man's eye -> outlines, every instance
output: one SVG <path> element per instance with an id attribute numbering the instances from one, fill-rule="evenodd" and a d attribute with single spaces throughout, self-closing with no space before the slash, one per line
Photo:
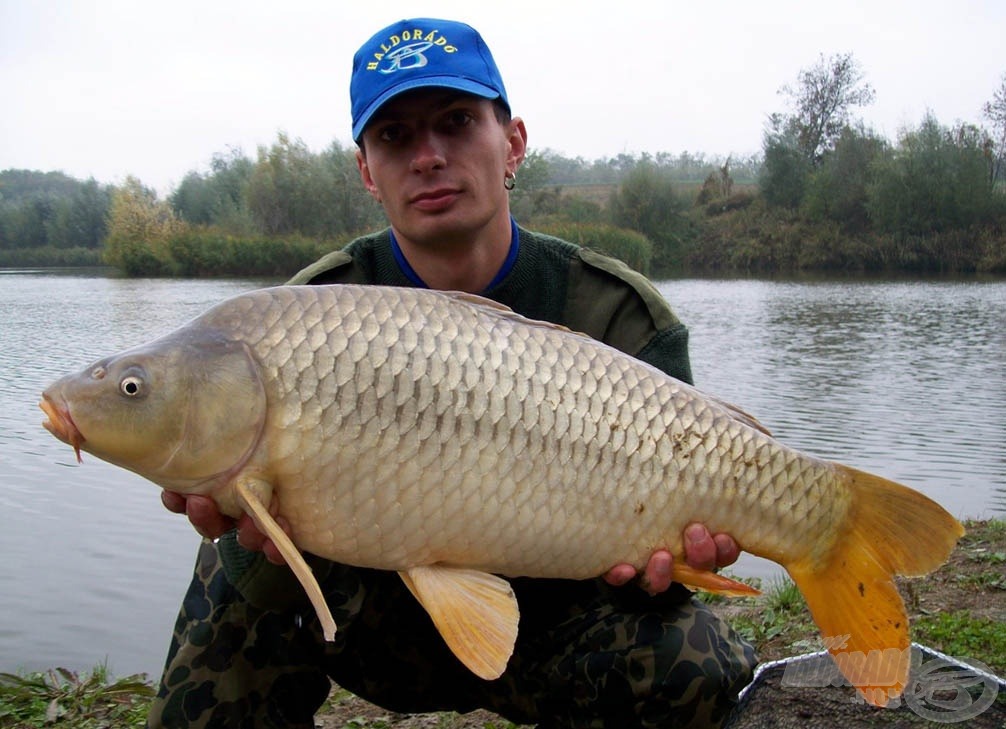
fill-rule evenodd
<path id="1" fill-rule="evenodd" d="M 458 109 L 450 111 L 447 115 L 446 118 L 447 125 L 451 127 L 464 127 L 471 123 L 474 117 L 470 112 Z"/>
<path id="2" fill-rule="evenodd" d="M 404 129 L 399 125 L 389 125 L 379 129 L 379 138 L 382 142 L 393 143 L 401 141 L 404 137 Z"/>

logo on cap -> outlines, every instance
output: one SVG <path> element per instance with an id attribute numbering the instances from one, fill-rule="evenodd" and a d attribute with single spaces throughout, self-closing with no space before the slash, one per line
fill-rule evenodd
<path id="1" fill-rule="evenodd" d="M 399 34 L 392 34 L 373 54 L 374 59 L 365 66 L 368 71 L 377 70 L 386 74 L 401 70 L 426 66 L 429 61 L 424 53 L 431 48 L 438 47 L 446 53 L 455 53 L 458 47 L 448 43 L 447 39 L 435 30 L 430 31 L 424 35 L 422 30 L 404 30 Z M 388 63 L 381 67 L 381 61 L 386 59 Z M 408 44 L 399 47 L 404 41 Z"/>

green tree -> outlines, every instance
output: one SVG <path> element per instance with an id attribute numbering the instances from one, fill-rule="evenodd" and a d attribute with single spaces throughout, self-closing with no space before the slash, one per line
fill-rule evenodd
<path id="1" fill-rule="evenodd" d="M 258 158 L 247 185 L 247 205 L 261 231 L 267 235 L 282 235 L 290 233 L 321 237 L 333 237 L 348 232 L 361 231 L 383 219 L 379 206 L 362 187 L 355 159 L 355 152 L 335 142 L 321 155 L 312 154 L 302 140 L 293 140 L 281 132 L 270 148 L 259 147 Z"/>
<path id="2" fill-rule="evenodd" d="M 862 127 L 847 126 L 843 129 L 832 150 L 825 154 L 820 165 L 809 174 L 803 199 L 803 210 L 810 220 L 824 221 L 828 220 L 837 222 L 847 231 L 861 232 L 869 227 L 869 216 L 867 208 L 868 189 L 873 179 L 873 172 L 878 161 L 885 155 L 889 154 L 889 146 L 885 140 Z"/>
<path id="3" fill-rule="evenodd" d="M 963 229 L 986 221 L 995 211 L 996 203 L 988 173 L 986 154 L 987 136 L 974 126 L 961 124 L 954 128 L 943 127 L 931 113 L 927 113 L 918 129 L 903 132 L 894 153 L 878 161 L 874 171 L 874 180 L 868 187 L 867 209 L 874 224 L 883 232 L 903 234 L 921 234 Z"/>
<path id="4" fill-rule="evenodd" d="M 170 239 L 183 233 L 187 227 L 185 223 L 179 220 L 168 203 L 158 200 L 155 192 L 144 186 L 137 178 L 129 176 L 121 187 L 114 190 L 111 199 L 108 233 L 104 255 L 105 262 L 129 274 L 164 274 L 172 272 L 172 258 L 169 248 Z"/>
<path id="5" fill-rule="evenodd" d="M 93 180 L 82 182 L 59 172 L 46 172 L 8 169 L 0 173 L 0 248 L 36 248 L 50 246 L 61 248 L 82 247 L 96 248 L 102 241 L 109 200 L 109 190 Z"/>
<path id="6" fill-rule="evenodd" d="M 989 153 L 990 178 L 993 186 L 1002 181 L 1004 165 L 1006 165 L 1006 73 L 1000 79 L 1000 85 L 993 94 L 992 100 L 983 104 L 983 115 L 992 125 L 992 131 L 990 137 Z"/>
<path id="7" fill-rule="evenodd" d="M 52 217 L 52 200 L 47 197 L 36 197 L 8 207 L 4 215 L 4 247 L 15 248 L 33 248 L 45 246 L 48 242 L 46 226 L 47 221 Z"/>
<path id="8" fill-rule="evenodd" d="M 681 264 L 685 244 L 691 240 L 690 225 L 683 214 L 691 202 L 678 194 L 668 172 L 657 168 L 653 163 L 648 161 L 639 164 L 627 174 L 610 201 L 611 218 L 615 226 L 637 231 L 650 240 L 654 246 L 653 264 L 655 272 L 663 273 Z"/>
<path id="9" fill-rule="evenodd" d="M 216 225 L 236 234 L 249 234 L 254 232 L 254 226 L 246 202 L 246 188 L 253 169 L 253 162 L 238 149 L 233 149 L 227 154 L 216 154 L 212 159 L 209 173 L 189 172 L 168 199 L 172 207 L 181 218 L 189 223 L 199 225 Z"/>
<path id="10" fill-rule="evenodd" d="M 811 163 L 800 149 L 797 137 L 792 131 L 773 124 L 766 130 L 763 145 L 764 158 L 758 182 L 760 193 L 770 206 L 796 208 L 802 203 L 805 190 L 813 168 Z"/>
<path id="11" fill-rule="evenodd" d="M 276 142 L 269 148 L 259 146 L 258 158 L 249 181 L 247 199 L 250 211 L 260 229 L 267 235 L 280 235 L 297 231 L 299 223 L 306 219 L 311 202 L 305 195 L 312 155 L 302 140 L 292 140 L 285 132 L 280 132 Z"/>
<path id="12" fill-rule="evenodd" d="M 816 64 L 799 72 L 796 86 L 785 85 L 779 92 L 789 99 L 793 113 L 779 117 L 778 121 L 793 134 L 798 149 L 812 165 L 818 164 L 826 152 L 833 148 L 843 130 L 851 121 L 851 111 L 853 107 L 869 105 L 875 99 L 875 91 L 864 79 L 864 73 L 851 53 L 833 55 L 825 58 L 822 53 Z"/>
<path id="13" fill-rule="evenodd" d="M 356 149 L 350 146 L 344 147 L 334 140 L 331 145 L 320 154 L 318 160 L 320 170 L 313 180 L 317 188 L 314 193 L 323 211 L 323 223 L 313 234 L 328 238 L 337 238 L 359 233 L 386 224 L 383 209 L 370 195 L 363 186 L 356 160 Z M 307 230 L 302 230 L 306 234 L 312 234 Z"/>
<path id="14" fill-rule="evenodd" d="M 801 204 L 813 171 L 820 166 L 826 154 L 833 150 L 843 131 L 851 122 L 851 109 L 871 103 L 875 95 L 873 89 L 863 81 L 863 72 L 851 54 L 837 54 L 826 58 L 822 54 L 816 64 L 799 72 L 796 86 L 785 85 L 779 93 L 789 98 L 791 113 L 775 113 L 770 116 L 763 143 L 764 161 L 759 182 L 760 191 L 770 205 L 794 208 Z"/>
<path id="15" fill-rule="evenodd" d="M 514 190 L 510 194 L 512 212 L 517 220 L 528 221 L 538 216 L 555 214 L 558 210 L 561 190 L 560 186 L 550 182 L 550 159 L 548 155 L 534 151 L 529 151 L 518 171 Z"/>
<path id="16" fill-rule="evenodd" d="M 71 248 L 80 247 L 96 249 L 103 245 L 106 237 L 108 216 L 111 198 L 111 192 L 107 186 L 99 185 L 93 178 L 79 185 L 70 197 L 60 199 L 55 203 L 53 215 L 46 225 L 48 243 L 57 248 Z"/>

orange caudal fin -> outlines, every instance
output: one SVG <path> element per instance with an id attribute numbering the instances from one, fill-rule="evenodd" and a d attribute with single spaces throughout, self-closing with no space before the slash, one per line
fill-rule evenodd
<path id="1" fill-rule="evenodd" d="M 803 594 L 828 648 L 843 674 L 871 704 L 883 706 L 902 693 L 908 682 L 910 647 L 907 612 L 893 580 L 894 575 L 916 576 L 929 573 L 944 563 L 964 530 L 957 520 L 932 500 L 909 488 L 863 472 L 840 466 L 841 478 L 848 480 L 853 499 L 845 522 L 829 553 L 785 566 Z"/>

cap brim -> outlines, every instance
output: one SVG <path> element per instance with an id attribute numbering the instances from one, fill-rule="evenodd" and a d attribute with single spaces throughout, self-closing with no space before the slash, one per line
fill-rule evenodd
<path id="1" fill-rule="evenodd" d="M 442 88 L 458 90 L 488 99 L 495 99 L 500 97 L 500 93 L 496 90 L 479 82 L 455 76 L 430 76 L 425 78 L 409 80 L 387 90 L 369 105 L 354 124 L 352 130 L 353 139 L 358 142 L 363 131 L 375 113 L 386 103 L 397 96 L 408 91 L 423 88 Z"/>

